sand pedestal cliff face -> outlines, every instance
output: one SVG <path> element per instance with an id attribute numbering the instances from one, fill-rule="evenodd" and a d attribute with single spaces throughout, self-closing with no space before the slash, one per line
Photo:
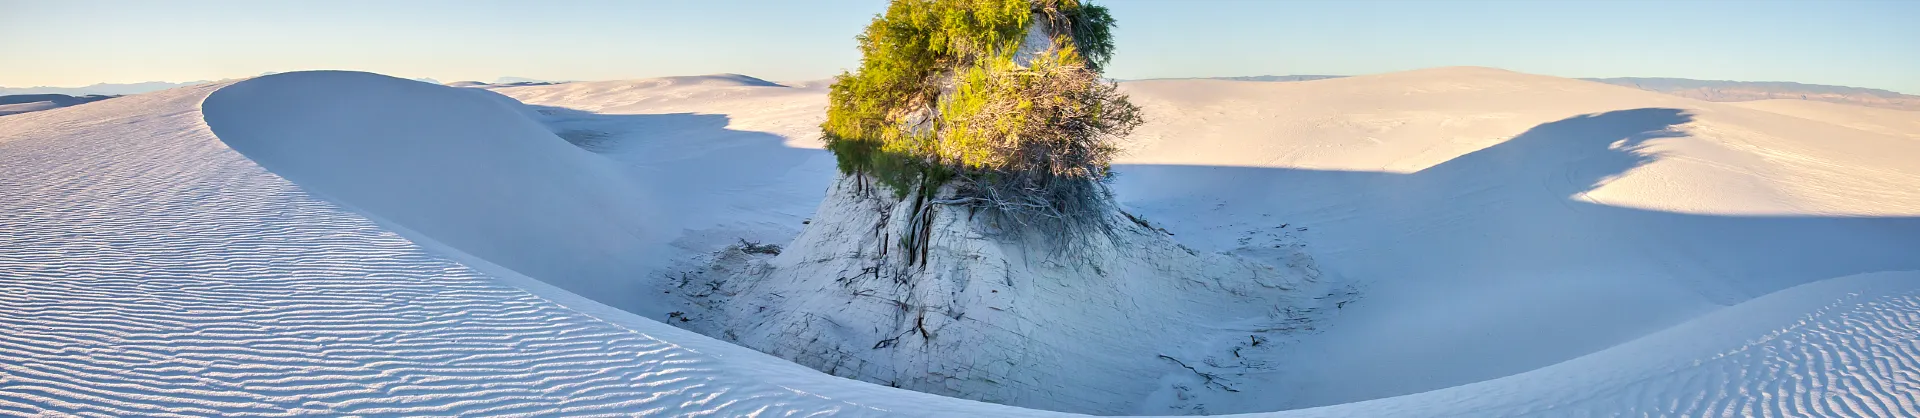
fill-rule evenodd
<path id="1" fill-rule="evenodd" d="M 1111 211 L 1112 235 L 1067 248 L 1032 230 L 1001 225 L 987 213 L 910 196 L 903 200 L 855 175 L 835 183 L 808 228 L 778 256 L 755 256 L 732 250 L 686 287 L 705 290 L 703 320 L 696 329 L 836 375 L 932 393 L 1038 408 L 1088 413 L 1121 413 L 1151 394 L 1178 385 L 1192 391 L 1234 392 L 1232 378 L 1212 369 L 1258 370 L 1261 357 L 1291 333 L 1311 326 L 1313 313 L 1304 303 L 1323 293 L 1313 263 L 1302 254 L 1293 265 L 1271 265 L 1226 255 L 1196 252 L 1117 210 Z"/>

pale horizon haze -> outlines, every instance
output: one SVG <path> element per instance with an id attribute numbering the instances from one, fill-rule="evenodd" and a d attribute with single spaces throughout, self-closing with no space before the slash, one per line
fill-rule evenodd
<path id="1" fill-rule="evenodd" d="M 367 1 L 279 1 L 201 0 L 144 2 L 88 0 L 49 2 L 0 0 L 0 86 L 23 87 L 222 79 L 310 69 L 366 70 L 400 77 L 487 81 L 506 76 L 553 80 L 598 80 L 736 72 L 772 80 L 821 80 L 858 65 L 854 38 L 888 2 L 880 0 L 784 1 Z M 1565 77 L 1667 77 L 1746 81 L 1783 81 L 1875 88 L 1920 95 L 1920 19 L 1920 2 L 1902 1 L 1524 1 L 1357 1 L 1105 0 L 1118 20 L 1118 51 L 1107 75 L 1123 79 L 1308 74 L 1353 75 L 1447 66 L 1483 66 Z"/>

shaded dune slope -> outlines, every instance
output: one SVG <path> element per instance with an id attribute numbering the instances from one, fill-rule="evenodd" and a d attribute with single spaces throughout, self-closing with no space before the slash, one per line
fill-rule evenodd
<path id="1" fill-rule="evenodd" d="M 464 252 L 576 292 L 593 294 L 614 305 L 627 305 L 621 295 L 642 295 L 639 287 L 609 289 L 644 273 L 644 262 L 662 234 L 648 226 L 671 224 L 645 202 L 645 192 L 601 157 L 572 146 L 533 120 L 518 102 L 484 90 L 450 88 L 367 73 L 345 72 L 302 72 L 271 75 L 239 82 L 211 94 L 204 104 L 207 125 L 223 142 L 266 168 L 315 192 Z"/>

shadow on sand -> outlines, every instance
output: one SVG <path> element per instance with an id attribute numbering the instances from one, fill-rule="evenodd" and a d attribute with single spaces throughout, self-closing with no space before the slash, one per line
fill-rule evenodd
<path id="1" fill-rule="evenodd" d="M 1804 283 L 1867 272 L 1920 269 L 1920 217 L 1748 216 L 1678 213 L 1595 204 L 1578 197 L 1662 156 L 1645 152 L 1648 140 L 1687 137 L 1681 126 L 1694 118 L 1679 109 L 1643 108 L 1580 116 L 1536 126 L 1515 138 L 1413 173 L 1174 165 L 1120 165 L 1114 189 L 1122 203 L 1179 234 L 1177 238 L 1220 241 L 1187 243 L 1221 251 L 1236 247 L 1232 237 L 1270 226 L 1251 224 L 1249 220 L 1312 228 L 1299 234 L 1324 271 L 1369 288 L 1360 308 L 1344 310 L 1326 334 L 1296 355 L 1316 360 L 1296 377 L 1300 393 L 1276 407 L 1299 408 L 1410 393 L 1513 374 L 1583 355 L 1675 324 L 1707 310 Z"/>
<path id="2" fill-rule="evenodd" d="M 785 138 L 771 133 L 730 129 L 731 117 L 723 114 L 674 113 L 656 114 L 602 114 L 560 107 L 526 105 L 544 117 L 541 121 L 558 136 L 586 150 L 605 155 L 630 167 L 644 171 L 640 175 L 658 186 L 662 192 L 695 195 L 737 190 L 748 185 L 790 180 L 781 178 L 824 154 L 823 150 L 788 147 Z M 829 179 L 815 181 L 824 185 Z M 805 207 L 813 207 L 817 199 Z"/>
<path id="3" fill-rule="evenodd" d="M 1920 217 L 1758 216 L 1685 214 L 1596 204 L 1574 198 L 1661 156 L 1643 152 L 1646 141 L 1687 136 L 1678 127 L 1693 118 L 1679 109 L 1645 108 L 1579 116 L 1537 126 L 1513 139 L 1410 174 L 1270 168 L 1169 165 L 1122 165 L 1116 188 L 1122 201 L 1145 209 L 1179 204 L 1177 196 L 1201 195 L 1277 216 L 1294 215 L 1299 225 L 1330 224 L 1317 235 L 1357 242 L 1386 235 L 1403 237 L 1386 241 L 1407 244 L 1407 237 L 1437 234 L 1459 234 L 1429 242 L 1444 246 L 1424 249 L 1464 267 L 1497 261 L 1523 264 L 1529 268 L 1501 269 L 1510 274 L 1530 274 L 1550 270 L 1569 270 L 1592 261 L 1607 263 L 1655 258 L 1692 265 L 1694 273 L 1723 280 L 1733 288 L 1708 290 L 1734 292 L 1712 295 L 1730 303 L 1802 283 L 1857 273 L 1892 270 L 1920 270 Z M 1647 254 L 1659 248 L 1699 250 L 1683 253 Z M 1204 228 L 1205 221 L 1166 220 Z"/>

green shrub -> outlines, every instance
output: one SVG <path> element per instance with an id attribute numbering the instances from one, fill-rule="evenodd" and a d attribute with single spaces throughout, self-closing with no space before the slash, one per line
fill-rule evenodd
<path id="1" fill-rule="evenodd" d="M 948 182 L 958 181 L 958 195 L 940 202 L 985 207 L 1027 218 L 1096 218 L 1105 197 L 1100 181 L 1107 177 L 1109 162 L 1118 149 L 1114 142 L 1140 123 L 1139 110 L 1098 74 L 1112 54 L 1111 17 L 1104 8 L 1073 0 L 896 0 L 858 38 L 863 57 L 858 71 L 841 74 L 831 88 L 827 122 L 822 124 L 823 136 L 845 174 L 867 176 L 892 189 L 897 199 L 917 190 L 923 200 Z M 1045 19 L 1054 43 L 1049 52 L 1021 65 L 1014 57 L 1035 17 Z"/>

